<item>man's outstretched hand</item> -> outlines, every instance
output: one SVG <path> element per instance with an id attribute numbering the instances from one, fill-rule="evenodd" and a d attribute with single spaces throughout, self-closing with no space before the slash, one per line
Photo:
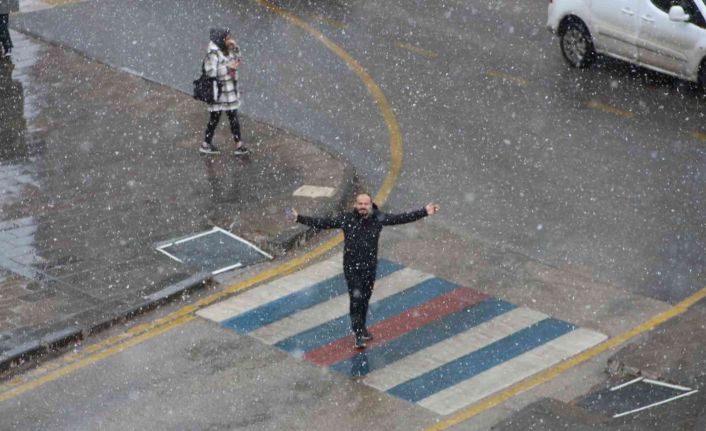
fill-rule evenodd
<path id="1" fill-rule="evenodd" d="M 433 215 L 435 214 L 440 210 L 440 206 L 438 204 L 432 203 L 430 203 L 425 206 L 425 209 L 427 213 L 427 215 Z"/>
<path id="2" fill-rule="evenodd" d="M 297 222 L 298 212 L 293 208 L 286 208 L 285 213 L 287 220 L 293 223 Z"/>

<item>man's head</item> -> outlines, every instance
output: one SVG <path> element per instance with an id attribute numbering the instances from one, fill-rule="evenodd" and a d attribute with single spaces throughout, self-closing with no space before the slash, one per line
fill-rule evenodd
<path id="1" fill-rule="evenodd" d="M 372 199 L 370 195 L 366 193 L 359 193 L 355 199 L 354 209 L 356 213 L 362 217 L 368 217 L 372 210 L 373 204 Z"/>

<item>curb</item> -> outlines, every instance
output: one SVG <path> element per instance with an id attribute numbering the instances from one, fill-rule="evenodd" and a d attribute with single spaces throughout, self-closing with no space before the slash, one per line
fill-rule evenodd
<path id="1" fill-rule="evenodd" d="M 51 326 L 65 326 L 61 329 L 54 330 L 42 336 L 25 342 L 5 352 L 0 355 L 0 372 L 4 372 L 29 360 L 44 355 L 61 348 L 73 342 L 82 340 L 91 335 L 108 328 L 118 323 L 142 314 L 179 296 L 206 285 L 211 279 L 211 274 L 207 272 L 200 272 L 152 294 L 143 297 L 143 301 L 124 308 L 113 314 L 99 318 L 81 326 L 76 324 L 75 319 L 71 323 L 64 321 Z M 106 303 L 103 308 L 112 308 L 113 303 Z M 88 312 L 96 312 L 100 309 L 93 309 Z"/>
<path id="2" fill-rule="evenodd" d="M 114 325 L 145 313 L 190 291 L 202 288 L 212 280 L 212 274 L 205 272 L 200 272 L 136 300 L 113 300 L 76 314 L 67 319 L 56 322 L 48 326 L 22 333 L 17 336 L 18 345 L 10 345 L 8 350 L 0 353 L 0 374 L 33 359 L 41 358 Z M 358 179 L 352 164 L 347 160 L 333 154 L 320 143 L 307 139 L 302 140 L 343 164 L 342 180 L 335 195 L 318 214 L 329 215 L 347 207 L 358 184 Z M 283 254 L 303 245 L 317 234 L 320 230 L 300 225 L 293 229 L 288 229 L 267 240 L 265 248 Z M 80 51 L 57 41 L 52 41 L 30 31 L 13 27 L 13 30 L 45 43 L 71 51 L 92 62 L 104 65 L 133 77 L 136 77 L 155 85 L 167 87 L 177 92 L 190 96 L 187 92 L 134 72 L 91 57 Z M 300 136 L 282 127 L 271 125 L 295 136 Z M 261 121 L 254 117 L 250 117 L 255 121 Z"/>
<path id="3" fill-rule="evenodd" d="M 20 28 L 10 25 L 12 30 L 43 42 L 72 52 L 90 61 L 101 64 L 153 84 L 170 88 L 175 91 L 191 97 L 189 92 L 177 87 L 173 87 L 125 67 L 120 67 L 103 60 L 91 57 L 83 51 L 59 41 L 49 39 L 26 28 Z M 337 203 L 328 211 L 323 211 L 325 216 L 345 208 L 351 199 L 353 193 L 358 187 L 358 177 L 349 161 L 343 159 L 339 156 L 334 155 L 320 143 L 307 139 L 303 139 L 335 159 L 340 160 L 344 165 L 344 183 Z M 309 227 L 301 227 L 278 235 L 274 239 L 267 241 L 264 247 L 275 254 L 284 253 L 296 247 L 300 247 L 313 237 L 317 230 Z M 291 134 L 288 129 L 278 126 L 272 126 Z M 263 121 L 254 116 L 249 117 L 255 121 Z M 0 372 L 2 367 L 0 363 Z"/>
<path id="4" fill-rule="evenodd" d="M 115 310 L 115 304 L 110 302 L 98 308 L 92 309 L 73 317 L 70 321 L 59 322 L 51 326 L 60 328 L 47 333 L 29 340 L 0 354 L 0 372 L 4 372 L 30 360 L 47 354 L 106 329 L 118 323 L 143 314 L 186 293 L 203 287 L 212 280 L 212 274 L 202 271 L 187 278 L 143 297 L 143 301 L 122 308 L 117 312 L 106 315 L 100 312 L 101 308 Z M 267 242 L 268 248 L 285 253 L 303 245 L 317 234 L 319 230 L 306 226 L 298 226 L 297 228 L 283 232 Z M 341 210 L 346 207 L 358 185 L 358 180 L 353 167 L 345 161 L 344 162 L 343 183 L 338 192 L 338 197 L 328 210 L 324 210 L 322 216 Z M 87 315 L 89 323 L 77 326 L 76 318 L 82 315 Z M 90 319 L 90 314 L 96 314 L 98 318 Z M 321 150 L 321 146 L 311 143 Z"/>

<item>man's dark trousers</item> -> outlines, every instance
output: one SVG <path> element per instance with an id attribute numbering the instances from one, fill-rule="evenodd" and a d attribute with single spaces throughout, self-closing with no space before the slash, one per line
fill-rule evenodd
<path id="1" fill-rule="evenodd" d="M 9 14 L 0 14 L 0 44 L 2 44 L 3 52 L 7 52 L 13 48 L 13 45 L 10 37 L 8 25 L 9 25 Z"/>
<path id="2" fill-rule="evenodd" d="M 364 334 L 366 330 L 366 320 L 369 302 L 372 294 L 375 280 L 375 269 L 371 270 L 364 270 L 354 273 L 350 273 L 353 271 L 346 271 L 345 277 L 347 284 L 350 301 L 350 316 L 352 329 L 356 336 L 360 336 Z"/>

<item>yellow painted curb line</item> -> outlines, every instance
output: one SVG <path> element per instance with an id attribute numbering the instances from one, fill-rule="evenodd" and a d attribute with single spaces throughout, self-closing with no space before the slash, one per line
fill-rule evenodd
<path id="1" fill-rule="evenodd" d="M 132 337 L 121 343 L 111 348 L 96 353 L 44 375 L 27 383 L 12 388 L 0 394 L 0 403 L 23 393 L 72 373 L 84 367 L 102 360 L 106 358 L 152 338 L 195 319 L 194 315 L 187 315 L 172 320 L 168 323 L 137 336 Z"/>
<path id="2" fill-rule="evenodd" d="M 337 56 L 343 60 L 348 66 L 364 83 L 376 102 L 388 127 L 390 143 L 390 165 L 388 174 L 374 199 L 377 203 L 384 203 L 388 197 L 394 185 L 401 170 L 403 155 L 401 130 L 387 99 L 382 91 L 369 74 L 356 60 L 322 33 L 300 18 L 273 4 L 266 0 L 254 0 L 259 4 L 273 12 L 282 16 L 290 22 L 311 34 Z"/>
<path id="3" fill-rule="evenodd" d="M 249 279 L 242 281 L 179 309 L 162 318 L 133 327 L 122 333 L 87 347 L 84 352 L 88 355 L 62 367 L 51 371 L 32 380 L 26 381 L 20 376 L 3 385 L 0 394 L 0 402 L 4 401 L 49 382 L 53 381 L 73 372 L 191 321 L 195 319 L 194 312 L 233 294 L 274 278 L 282 276 L 301 268 L 313 259 L 317 258 L 340 244 L 343 238 L 343 234 L 338 234 L 306 254 L 288 261 L 278 266 L 257 274 Z M 383 204 L 389 196 L 396 182 L 402 167 L 403 151 L 401 130 L 387 98 L 366 70 L 350 55 L 320 32 L 299 18 L 265 0 L 256 0 L 260 5 L 285 18 L 292 24 L 301 28 L 310 34 L 346 63 L 351 70 L 362 80 L 373 97 L 382 114 L 389 131 L 390 163 L 388 173 L 374 199 L 378 203 Z"/>
<path id="4" fill-rule="evenodd" d="M 598 110 L 618 116 L 623 118 L 630 119 L 636 115 L 634 113 L 618 108 L 612 106 L 595 100 L 591 100 L 585 104 L 587 107 Z"/>
<path id="5" fill-rule="evenodd" d="M 685 312 L 692 306 L 706 297 L 706 287 L 705 287 L 674 306 L 649 320 L 617 336 L 603 342 L 586 351 L 567 360 L 551 368 L 533 376 L 509 388 L 489 397 L 426 429 L 425 431 L 441 431 L 467 420 L 483 412 L 501 404 L 509 399 L 557 377 L 563 373 L 607 351 L 620 345 L 637 336 L 653 329 L 671 319 Z"/>

